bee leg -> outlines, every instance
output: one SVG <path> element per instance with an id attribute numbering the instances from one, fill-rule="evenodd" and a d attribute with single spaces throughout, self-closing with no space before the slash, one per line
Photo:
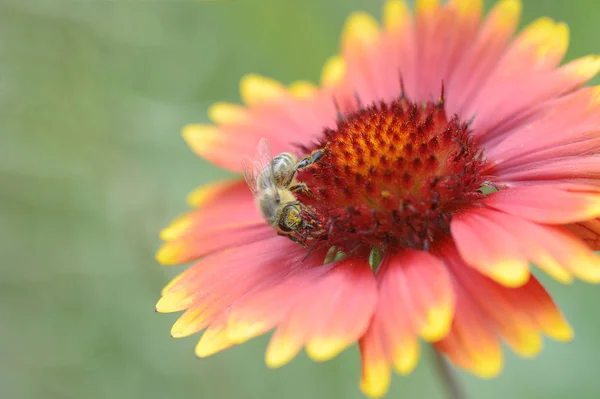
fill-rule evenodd
<path id="1" fill-rule="evenodd" d="M 289 190 L 294 193 L 299 193 L 308 195 L 312 197 L 312 193 L 308 187 L 305 183 L 296 183 L 293 185 L 288 187 Z"/>
<path id="2" fill-rule="evenodd" d="M 290 235 L 286 236 L 291 240 L 295 242 L 297 244 L 299 244 L 306 249 L 308 249 L 308 245 L 306 245 L 306 243 L 297 237 Z"/>

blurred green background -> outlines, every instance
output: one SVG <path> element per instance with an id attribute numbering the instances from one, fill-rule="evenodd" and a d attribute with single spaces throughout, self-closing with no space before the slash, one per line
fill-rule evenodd
<path id="1" fill-rule="evenodd" d="M 269 371 L 263 364 L 265 337 L 200 361 L 192 354 L 197 337 L 177 340 L 170 338 L 169 329 L 176 316 L 153 313 L 160 288 L 183 267 L 165 269 L 154 262 L 154 252 L 159 247 L 158 231 L 185 209 L 185 195 L 196 186 L 226 175 L 190 153 L 179 135 L 180 126 L 190 122 L 206 122 L 206 106 L 218 100 L 238 101 L 238 82 L 243 73 L 258 72 L 287 82 L 301 78 L 317 80 L 323 60 L 336 51 L 338 36 L 345 17 L 353 10 L 366 9 L 379 16 L 381 1 L 363 0 L 240 0 L 224 3 L 204 3 L 197 1 L 105 0 L 0 1 L 0 251 L 3 261 L 0 270 L 0 398 L 362 398 L 357 387 L 359 370 L 358 353 L 355 347 L 323 365 L 312 363 L 303 355 L 281 370 Z M 538 360 L 522 360 L 508 353 L 505 372 L 497 380 L 485 381 L 461 374 L 471 398 L 600 398 L 600 322 L 598 310 L 600 288 L 578 283 L 568 288 L 544 279 L 577 331 L 573 344 L 549 343 Z M 600 5 L 597 1 L 525 0 L 524 22 L 543 14 L 567 21 L 573 34 L 569 58 L 600 51 Z M 412 377 L 394 377 L 389 398 L 442 398 L 442 393 L 425 357 Z"/>

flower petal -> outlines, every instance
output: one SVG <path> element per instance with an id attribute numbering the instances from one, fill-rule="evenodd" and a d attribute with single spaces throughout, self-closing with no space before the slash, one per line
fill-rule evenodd
<path id="1" fill-rule="evenodd" d="M 454 295 L 449 275 L 440 260 L 424 251 L 406 250 L 398 254 L 384 258 L 378 272 L 379 296 L 376 309 L 370 327 L 360 341 L 363 368 L 361 386 L 366 395 L 378 397 L 384 393 L 389 383 L 389 364 L 393 365 L 396 371 L 401 374 L 410 373 L 416 366 L 419 356 L 419 346 L 417 338 L 419 335 L 428 340 L 439 340 L 448 333 L 454 312 Z"/>
<path id="2" fill-rule="evenodd" d="M 270 102 L 277 101 L 285 97 L 287 93 L 285 86 L 273 79 L 268 78 L 255 74 L 248 74 L 241 79 L 240 86 L 240 92 L 243 102 L 250 106 L 250 107 Z"/>
<path id="3" fill-rule="evenodd" d="M 600 136 L 598 132 L 600 124 L 600 115 L 598 111 L 600 103 L 600 87 L 588 87 L 577 90 L 573 93 L 562 97 L 543 106 L 526 119 L 518 121 L 515 127 L 506 132 L 501 138 L 487 142 L 485 150 L 486 156 L 489 160 L 493 160 L 493 175 L 501 174 L 506 170 L 512 168 L 521 168 L 526 164 L 575 155 L 591 154 L 600 150 Z"/>
<path id="4" fill-rule="evenodd" d="M 416 34 L 418 88 L 412 100 L 425 101 L 440 97 L 442 83 L 449 80 L 459 60 L 466 51 L 471 47 L 473 38 L 476 34 L 480 24 L 482 1 L 478 0 L 465 1 L 461 0 L 452 0 L 440 8 L 439 2 L 429 2 L 417 3 Z"/>
<path id="5" fill-rule="evenodd" d="M 483 377 L 492 377 L 498 374 L 502 366 L 502 355 L 498 341 L 503 338 L 518 353 L 525 356 L 534 356 L 541 350 L 540 331 L 557 340 L 567 340 L 572 338 L 572 331 L 547 293 L 533 276 L 523 286 L 516 288 L 507 288 L 488 278 L 479 274 L 462 262 L 452 245 L 448 244 L 440 248 L 440 253 L 453 276 L 457 297 L 457 308 L 451 331 L 444 339 L 436 344 L 437 348 L 448 355 L 455 364 Z"/>
<path id="6" fill-rule="evenodd" d="M 456 113 L 469 119 L 472 115 L 466 115 L 465 110 L 475 96 L 475 92 L 481 88 L 488 78 L 503 54 L 519 22 L 522 6 L 519 0 L 501 0 L 495 4 L 472 43 L 471 48 L 466 50 L 458 61 L 454 72 L 447 82 L 449 94 L 446 103 L 447 108 L 450 114 Z"/>
<path id="7" fill-rule="evenodd" d="M 568 191 L 558 187 L 546 185 L 514 188 L 490 194 L 485 200 L 485 204 L 506 213 L 536 222 L 552 224 L 562 224 L 588 220 L 600 217 L 600 193 L 595 193 Z"/>
<path id="8" fill-rule="evenodd" d="M 383 75 L 379 69 L 382 53 L 379 49 L 381 42 L 380 28 L 376 20 L 367 13 L 358 12 L 352 14 L 347 20 L 342 33 L 341 47 L 346 67 L 346 81 L 348 85 L 341 96 L 353 100 L 356 95 L 363 104 L 370 104 L 375 101 L 383 98 L 385 89 Z M 344 109 L 350 106 L 342 104 Z"/>
<path id="9" fill-rule="evenodd" d="M 519 217 L 489 209 L 476 211 L 471 211 L 456 218 L 451 227 L 455 241 L 460 253 L 467 263 L 479 260 L 478 271 L 484 270 L 485 264 L 480 261 L 481 257 L 485 258 L 488 248 L 494 248 L 495 244 L 486 239 L 478 241 L 478 237 L 471 237 L 473 233 L 483 236 L 490 237 L 499 242 L 509 241 L 512 245 L 505 245 L 501 257 L 524 259 L 536 265 L 559 281 L 566 283 L 570 282 L 573 276 L 589 282 L 600 282 L 600 257 L 596 254 L 571 232 L 565 228 L 557 226 L 541 225 Z M 491 273 L 483 273 L 507 286 L 505 279 L 498 278 Z M 485 243 L 478 246 L 478 242 Z"/>
<path id="10" fill-rule="evenodd" d="M 539 183 L 551 181 L 563 182 L 572 181 L 576 181 L 580 179 L 591 179 L 596 182 L 600 179 L 600 155 L 596 154 L 592 155 L 581 155 L 564 157 L 557 159 L 547 159 L 533 163 L 528 163 L 510 168 L 506 168 L 501 171 L 495 179 L 496 183 L 509 185 L 510 186 L 528 181 Z"/>
<path id="11" fill-rule="evenodd" d="M 366 330 L 376 302 L 376 290 L 375 281 L 367 260 L 349 257 L 331 264 L 305 269 L 299 269 L 277 284 L 262 287 L 242 297 L 232 305 L 229 311 L 228 328 L 228 335 L 231 342 L 239 343 L 278 326 L 265 355 L 267 365 L 271 367 L 279 367 L 291 360 L 305 344 L 308 355 L 319 362 L 330 359 L 358 339 Z"/>
<path id="12" fill-rule="evenodd" d="M 174 311 L 187 309 L 185 313 L 176 321 L 172 328 L 172 335 L 176 337 L 187 336 L 207 327 L 229 308 L 234 301 L 257 286 L 277 283 L 291 273 L 311 267 L 320 257 L 321 262 L 324 256 L 322 253 L 316 253 L 304 262 L 305 250 L 296 244 L 274 238 L 226 251 L 220 252 L 207 256 L 190 267 L 180 275 L 163 291 L 162 296 L 157 305 L 158 311 Z"/>
<path id="13" fill-rule="evenodd" d="M 233 226 L 219 230 L 213 230 L 207 231 L 202 234 L 195 233 L 164 243 L 156 254 L 156 258 L 158 262 L 164 265 L 176 265 L 194 260 L 215 252 L 258 242 L 275 237 L 280 243 L 287 240 L 283 237 L 277 237 L 273 229 L 263 223 L 260 224 L 237 227 Z"/>
<path id="14" fill-rule="evenodd" d="M 518 243 L 511 231 L 506 230 L 496 224 L 489 221 L 484 212 L 472 210 L 454 216 L 451 223 L 451 232 L 461 256 L 465 262 L 476 269 L 481 273 L 507 286 L 516 287 L 524 284 L 529 278 L 529 263 L 522 252 Z"/>
<path id="15" fill-rule="evenodd" d="M 335 356 L 348 346 L 357 341 L 366 330 L 373 313 L 377 298 L 375 281 L 367 260 L 356 258 L 346 258 L 338 262 L 333 269 L 306 292 L 303 301 L 297 303 L 286 318 L 288 323 L 294 321 L 301 325 L 304 332 L 307 352 L 310 357 L 317 361 L 327 360 Z"/>
<path id="16" fill-rule="evenodd" d="M 238 180 L 234 181 L 220 181 L 203 186 L 191 193 L 188 197 L 188 203 L 198 209 L 181 216 L 160 232 L 161 240 L 172 240 L 189 235 L 201 236 L 211 232 L 231 227 L 249 226 L 259 224 L 265 224 L 258 211 L 252 195 L 245 182 Z"/>
<path id="17" fill-rule="evenodd" d="M 481 91 L 470 109 L 466 111 L 466 115 L 477 115 L 472 126 L 475 133 L 484 145 L 495 137 L 505 135 L 513 122 L 536 110 L 543 103 L 554 99 L 580 87 L 597 74 L 600 69 L 600 63 L 596 57 L 585 57 L 553 70 L 535 72 L 529 75 L 514 75 L 503 80 L 499 79 L 486 85 Z"/>
<path id="18" fill-rule="evenodd" d="M 415 74 L 416 70 L 415 62 L 416 54 L 415 34 L 410 10 L 405 1 L 395 0 L 389 0 L 384 4 L 383 14 L 384 30 L 382 34 L 380 50 L 381 54 L 377 67 L 384 84 L 382 100 L 387 101 L 394 101 L 402 91 L 401 80 L 406 94 L 409 98 L 414 98 L 417 82 Z"/>

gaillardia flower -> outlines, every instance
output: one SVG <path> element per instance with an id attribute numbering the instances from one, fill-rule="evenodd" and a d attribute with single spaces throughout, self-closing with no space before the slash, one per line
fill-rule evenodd
<path id="1" fill-rule="evenodd" d="M 164 288 L 156 309 L 161 312 L 185 311 L 172 327 L 173 337 L 183 337 L 205 330 L 195 350 L 201 358 L 274 329 L 266 354 L 267 365 L 277 367 L 289 361 L 303 348 L 316 361 L 328 360 L 357 341 L 362 359 L 361 389 L 373 398 L 386 394 L 392 369 L 403 375 L 414 370 L 419 357 L 419 339 L 430 342 L 454 364 L 484 378 L 497 375 L 502 367 L 501 340 L 519 355 L 534 356 L 542 349 L 542 334 L 561 341 L 572 339 L 573 332 L 541 284 L 529 273 L 531 263 L 564 284 L 576 278 L 591 282 L 600 282 L 600 260 L 593 250 L 600 249 L 600 89 L 582 86 L 600 70 L 600 58 L 589 56 L 559 66 L 568 46 L 568 27 L 545 17 L 536 20 L 515 35 L 522 5 L 517 0 L 500 0 L 484 18 L 481 0 L 416 1 L 414 16 L 403 1 L 389 0 L 384 4 L 382 25 L 364 12 L 351 15 L 343 30 L 340 55 L 332 57 L 323 68 L 320 87 L 304 81 L 285 86 L 264 77 L 249 74 L 241 81 L 241 96 L 246 106 L 218 103 L 208 110 L 214 125 L 188 125 L 182 133 L 192 149 L 201 156 L 230 171 L 240 172 L 242 159 L 253 156 L 262 136 L 270 143 L 274 155 L 289 151 L 299 158 L 321 148 L 325 153 L 319 161 L 298 171 L 296 178 L 310 189 L 295 195 L 319 227 L 304 233 L 306 247 L 280 236 L 263 218 L 244 179 L 214 183 L 194 191 L 188 200 L 196 209 L 178 219 L 161 233 L 166 242 L 156 256 L 163 265 L 196 262 Z"/>

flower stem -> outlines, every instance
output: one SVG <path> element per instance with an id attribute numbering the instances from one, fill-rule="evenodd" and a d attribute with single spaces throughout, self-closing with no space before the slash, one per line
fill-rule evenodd
<path id="1" fill-rule="evenodd" d="M 466 399 L 466 396 L 458 378 L 449 364 L 439 351 L 437 351 L 432 345 L 431 348 L 432 355 L 437 373 L 442 382 L 447 399 Z"/>

